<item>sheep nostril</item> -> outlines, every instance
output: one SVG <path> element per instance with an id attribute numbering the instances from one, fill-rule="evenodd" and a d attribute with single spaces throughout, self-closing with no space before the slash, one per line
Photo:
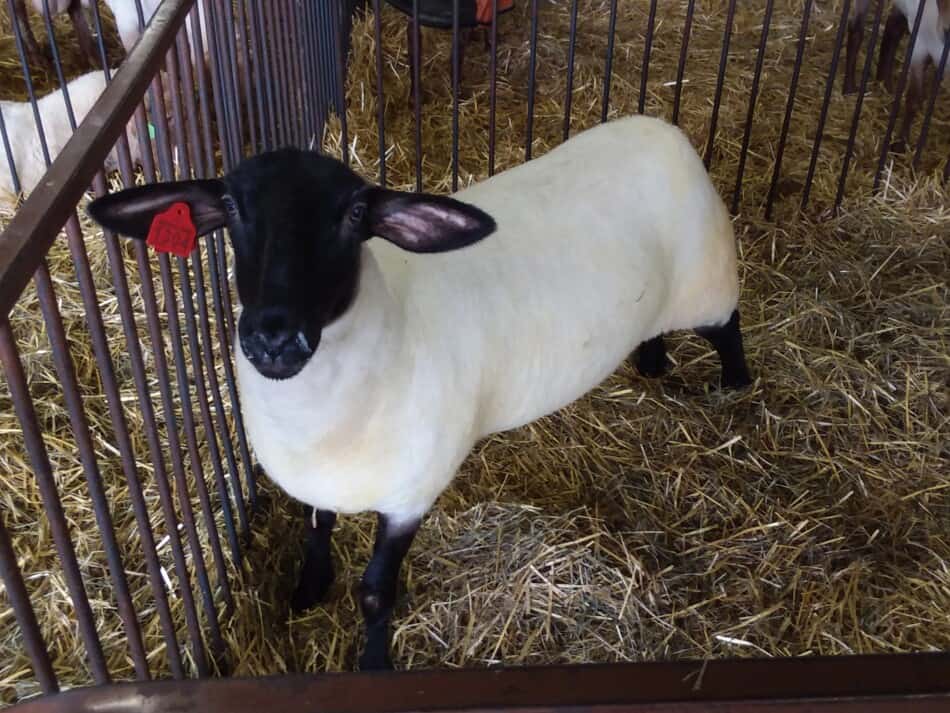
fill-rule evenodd
<path id="1" fill-rule="evenodd" d="M 274 332 L 260 334 L 260 344 L 265 355 L 274 361 L 283 354 L 289 346 L 296 343 L 296 331 L 286 330 L 281 330 Z"/>

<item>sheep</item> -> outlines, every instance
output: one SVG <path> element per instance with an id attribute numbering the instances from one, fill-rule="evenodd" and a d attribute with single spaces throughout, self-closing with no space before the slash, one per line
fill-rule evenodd
<path id="1" fill-rule="evenodd" d="M 910 128 L 923 99 L 924 91 L 924 71 L 928 62 L 939 64 L 950 25 L 950 0 L 895 0 L 884 27 L 876 75 L 877 81 L 884 81 L 888 90 L 893 92 L 893 69 L 898 45 L 903 35 L 909 31 L 915 21 L 920 1 L 925 3 L 917 38 L 912 51 L 909 73 L 910 80 L 905 101 L 905 111 L 897 138 L 891 148 L 897 152 L 903 152 L 908 144 Z M 845 75 L 843 92 L 848 95 L 856 90 L 855 75 L 858 51 L 862 42 L 866 16 L 871 0 L 856 0 L 848 29 Z"/>
<path id="2" fill-rule="evenodd" d="M 611 121 L 580 133 L 543 156 L 447 197 L 373 187 L 337 160 L 314 152 L 286 148 L 249 158 L 223 178 L 140 186 L 103 197 L 87 206 L 93 220 L 112 231 L 141 241 L 158 213 L 187 204 L 199 236 L 227 225 L 233 247 L 240 312 L 235 360 L 246 430 L 261 466 L 286 493 L 313 508 L 301 576 L 291 606 L 300 612 L 323 600 L 335 577 L 329 546 L 337 513 L 377 512 L 376 547 L 359 586 L 367 640 L 358 664 L 364 669 L 391 668 L 389 626 L 402 561 L 421 522 L 478 440 L 520 426 L 569 404 L 599 384 L 636 350 L 635 361 L 642 374 L 659 376 L 667 364 L 663 333 L 692 328 L 711 343 L 721 358 L 723 387 L 741 388 L 750 383 L 739 324 L 737 256 L 731 219 L 687 136 L 664 120 L 638 116 Z"/>
<path id="3" fill-rule="evenodd" d="M 28 194 L 43 177 L 47 168 L 39 133 L 36 128 L 31 102 L 0 101 L 0 108 L 21 190 Z M 72 135 L 73 130 L 69 120 L 62 90 L 58 89 L 38 99 L 37 104 L 51 162 L 55 159 Z M 67 91 L 77 124 L 84 119 L 106 87 L 104 72 L 94 71 L 77 77 L 67 84 Z M 0 161 L 0 203 L 11 208 L 16 202 L 16 192 L 11 169 L 5 156 Z M 137 132 L 133 121 L 128 124 L 130 153 L 134 162 L 138 162 L 140 157 Z M 112 151 L 106 161 L 105 168 L 113 171 L 117 164 L 116 152 Z"/>
<path id="4" fill-rule="evenodd" d="M 91 0 L 48 0 L 49 11 L 51 15 L 68 13 L 76 33 L 81 50 L 94 67 L 99 57 L 92 34 L 83 12 L 83 6 L 88 7 Z M 44 66 L 52 72 L 52 64 L 47 56 L 42 52 L 30 25 L 25 0 L 13 0 L 14 13 L 24 44 L 27 57 L 33 64 Z M 42 15 L 45 11 L 44 0 L 31 0 L 31 4 L 35 11 Z"/>
<path id="5" fill-rule="evenodd" d="M 124 49 L 129 54 L 142 34 L 136 0 L 103 0 L 110 10 L 115 20 L 117 31 Z M 163 0 L 139 0 L 145 25 L 149 22 Z M 206 58 L 208 53 L 207 26 L 205 12 L 201 0 L 196 1 L 201 26 L 203 47 Z M 186 20 L 186 25 L 189 41 L 189 50 L 193 55 L 193 48 L 191 42 L 191 20 Z"/>

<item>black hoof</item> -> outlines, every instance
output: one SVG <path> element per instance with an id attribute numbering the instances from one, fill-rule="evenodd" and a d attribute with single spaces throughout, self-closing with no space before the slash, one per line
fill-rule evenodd
<path id="1" fill-rule="evenodd" d="M 639 373 L 646 378 L 657 378 L 665 374 L 670 365 L 662 335 L 661 335 L 640 344 L 635 356 L 635 364 Z"/>
<path id="2" fill-rule="evenodd" d="M 300 575 L 300 579 L 291 599 L 291 611 L 296 614 L 301 614 L 311 609 L 325 600 L 334 580 L 333 562 L 329 560 L 322 564 L 314 564 L 309 561 L 305 562 Z"/>

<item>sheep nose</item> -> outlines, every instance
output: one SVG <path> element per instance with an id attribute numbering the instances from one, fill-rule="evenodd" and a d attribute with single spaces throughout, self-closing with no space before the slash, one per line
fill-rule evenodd
<path id="1" fill-rule="evenodd" d="M 271 359 L 276 360 L 285 350 L 290 344 L 296 342 L 296 331 L 292 331 L 288 329 L 280 329 L 273 331 L 262 331 L 258 333 L 258 339 L 263 352 Z"/>

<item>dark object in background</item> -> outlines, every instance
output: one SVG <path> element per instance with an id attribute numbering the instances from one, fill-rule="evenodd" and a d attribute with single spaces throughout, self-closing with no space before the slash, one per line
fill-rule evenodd
<path id="1" fill-rule="evenodd" d="M 459 79 L 461 84 L 461 68 L 463 64 L 465 47 L 472 39 L 473 31 L 477 28 L 490 26 L 492 21 L 493 0 L 459 0 L 459 26 L 462 30 L 459 43 Z M 454 0 L 418 0 L 418 21 L 420 26 L 451 30 L 453 26 L 453 14 Z M 413 0 L 386 0 L 389 4 L 407 15 L 407 40 L 411 80 L 410 93 L 410 104 L 415 96 L 415 79 L 417 62 L 421 67 L 422 42 L 421 33 L 419 38 L 417 52 L 413 38 L 415 30 L 413 20 Z M 497 9 L 499 16 L 514 8 L 514 0 L 497 0 Z M 486 48 L 492 50 L 490 33 L 486 33 Z"/>

